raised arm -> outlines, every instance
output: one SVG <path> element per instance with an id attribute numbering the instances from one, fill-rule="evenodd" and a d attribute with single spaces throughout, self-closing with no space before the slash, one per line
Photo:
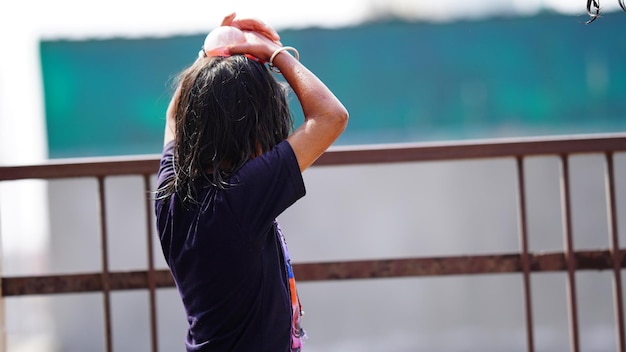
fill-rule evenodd
<path id="1" fill-rule="evenodd" d="M 348 113 L 344 106 L 323 82 L 314 74 L 287 52 L 281 51 L 274 59 L 272 63 L 279 69 L 297 96 L 302 108 L 304 116 L 304 123 L 287 138 L 296 155 L 301 171 L 303 171 L 314 163 L 332 144 L 346 128 L 348 120 Z"/>
<path id="2" fill-rule="evenodd" d="M 166 113 L 166 121 L 164 135 L 164 146 L 171 141 L 175 139 L 176 131 L 176 123 L 175 110 L 179 94 L 180 94 L 180 88 L 177 88 L 170 101 Z"/>
<path id="3" fill-rule="evenodd" d="M 278 68 L 297 96 L 304 114 L 304 123 L 287 138 L 296 155 L 301 171 L 303 171 L 313 164 L 332 144 L 341 134 L 347 126 L 348 113 L 344 106 L 323 82 L 313 73 L 286 51 L 280 51 L 273 59 L 272 64 Z M 231 54 L 251 54 L 258 58 L 268 61 L 280 46 L 258 34 L 255 41 L 248 36 L 248 42 L 228 47 Z"/>

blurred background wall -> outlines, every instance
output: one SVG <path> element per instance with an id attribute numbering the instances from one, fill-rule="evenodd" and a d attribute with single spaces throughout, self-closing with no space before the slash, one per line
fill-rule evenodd
<path id="1" fill-rule="evenodd" d="M 529 136 L 620 131 L 626 128 L 624 93 L 626 89 L 626 36 L 623 32 L 624 17 L 623 13 L 609 13 L 599 22 L 586 26 L 578 18 L 554 14 L 542 14 L 530 17 L 503 17 L 445 23 L 408 22 L 397 19 L 380 20 L 346 28 L 310 28 L 281 31 L 281 42 L 297 47 L 304 63 L 326 82 L 354 116 L 346 133 L 340 137 L 338 144 L 362 144 Z M 203 41 L 204 34 L 161 38 L 86 40 L 47 40 L 41 42 L 41 58 L 44 88 L 48 150 L 50 158 L 102 155 L 156 153 L 160 151 L 163 129 L 163 113 L 169 101 L 172 80 L 183 68 L 192 63 Z M 294 95 L 291 105 L 298 121 L 302 117 Z"/>
<path id="2" fill-rule="evenodd" d="M 337 145 L 455 140 L 625 131 L 626 35 L 621 30 L 626 14 L 608 12 L 594 24 L 585 27 L 583 17 L 546 11 L 518 16 L 508 11 L 504 1 L 496 15 L 439 21 L 408 20 L 381 6 L 367 22 L 336 27 L 295 25 L 281 30 L 282 42 L 299 48 L 303 61 L 328 84 L 351 112 L 350 126 Z M 295 262 L 506 252 L 518 251 L 514 161 L 504 160 L 315 168 L 304 173 L 309 195 L 280 217 Z M 49 158 L 160 153 L 164 111 L 169 99 L 171 78 L 194 59 L 205 34 L 204 30 L 185 34 L 127 37 L 41 38 L 35 47 L 41 82 L 41 105 L 25 105 L 25 114 L 35 121 L 32 128 L 3 113 L 1 133 L 10 137 L 12 131 L 34 129 L 29 137 L 41 145 L 20 158 L 3 143 L 3 162 L 20 163 Z M 377 280 L 299 284 L 311 351 L 524 351 L 525 339 L 521 274 L 484 276 Z M 95 180 L 80 179 L 22 185 L 3 185 L 0 207 L 4 250 L 4 275 L 96 271 L 100 264 Z M 13 298 L 6 303 L 11 351 L 98 351 L 104 345 L 100 294 Z M 140 270 L 146 268 L 142 180 L 129 177 L 107 179 L 111 270 Z M 592 155 L 572 158 L 572 175 L 575 246 L 579 248 L 608 248 L 602 158 Z M 527 159 L 531 250 L 542 252 L 562 249 L 558 159 L 544 157 Z M 615 350 L 610 273 L 577 273 L 583 350 Z M 533 274 L 533 297 L 538 351 L 560 351 L 568 348 L 565 273 Z M 149 351 L 147 292 L 114 292 L 112 297 L 115 351 Z M 175 289 L 160 290 L 158 311 L 161 351 L 181 350 L 186 321 Z M 618 185 L 619 220 L 626 218 L 626 184 Z M 32 192 L 27 212 L 10 212 L 25 193 L 18 186 Z M 626 156 L 617 155 L 617 180 L 626 177 Z M 166 268 L 157 246 L 158 267 Z M 294 103 L 295 120 L 303 119 Z M 46 118 L 37 125 L 38 113 Z"/>

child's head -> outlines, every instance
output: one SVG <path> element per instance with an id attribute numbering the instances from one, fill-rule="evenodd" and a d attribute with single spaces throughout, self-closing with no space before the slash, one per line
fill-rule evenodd
<path id="1" fill-rule="evenodd" d="M 192 197 L 195 192 L 195 181 L 203 177 L 218 187 L 227 186 L 230 175 L 239 169 L 245 162 L 266 151 L 288 137 L 293 124 L 286 97 L 286 86 L 275 79 L 265 65 L 241 54 L 227 57 L 201 57 L 180 75 L 180 92 L 175 111 L 176 122 L 175 161 L 178 181 L 177 189 Z"/>

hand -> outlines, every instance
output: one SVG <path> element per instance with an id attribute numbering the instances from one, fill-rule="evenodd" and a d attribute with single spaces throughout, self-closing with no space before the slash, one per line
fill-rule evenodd
<path id="1" fill-rule="evenodd" d="M 256 32 L 244 32 L 246 40 L 243 42 L 234 43 L 226 47 L 229 54 L 249 54 L 257 58 L 267 62 L 274 51 L 281 47 L 281 45 Z"/>
<path id="2" fill-rule="evenodd" d="M 221 24 L 223 26 L 232 26 L 237 28 L 243 31 L 250 32 L 254 32 L 258 33 L 276 44 L 276 45 L 281 46 L 280 37 L 276 31 L 276 30 L 257 19 L 251 18 L 236 19 L 236 13 L 233 12 L 224 18 Z"/>

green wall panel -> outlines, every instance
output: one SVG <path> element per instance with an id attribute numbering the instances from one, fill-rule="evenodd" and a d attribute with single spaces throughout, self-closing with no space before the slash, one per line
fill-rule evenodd
<path id="1" fill-rule="evenodd" d="M 302 61 L 321 77 L 347 106 L 351 115 L 349 127 L 337 144 L 356 144 L 508 137 L 626 131 L 626 125 L 626 16 L 621 13 L 609 13 L 590 25 L 583 25 L 584 18 L 548 14 L 532 17 L 464 21 L 441 24 L 394 22 L 371 23 L 342 29 L 325 29 L 315 28 L 281 31 L 282 42 L 299 48 Z M 45 41 L 40 44 L 50 157 L 60 157 L 156 153 L 161 149 L 165 110 L 170 94 L 172 77 L 194 60 L 205 36 L 201 34 L 183 37 L 73 41 Z M 296 120 L 303 119 L 293 96 L 292 103 Z"/>

